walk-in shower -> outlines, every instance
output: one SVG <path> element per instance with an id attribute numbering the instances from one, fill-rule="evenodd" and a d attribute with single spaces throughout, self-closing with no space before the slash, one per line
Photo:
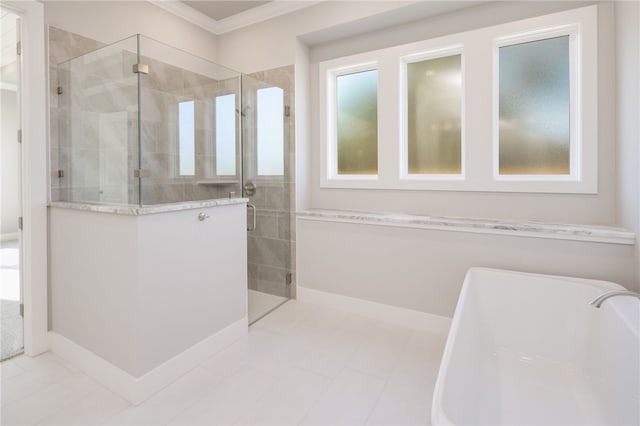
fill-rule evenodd
<path id="1" fill-rule="evenodd" d="M 268 83 L 257 75 L 247 76 L 141 35 L 136 35 L 113 44 L 84 50 L 85 54 L 72 58 L 58 58 L 52 105 L 52 139 L 58 141 L 52 154 L 52 201 L 135 207 L 213 199 L 247 197 L 250 203 L 247 220 L 250 303 L 250 323 L 292 296 L 292 219 L 293 170 L 290 141 L 291 89 Z M 52 46 L 56 52 L 83 52 L 82 44 L 91 45 L 85 40 L 53 27 L 50 31 L 50 44 L 78 43 L 65 51 L 65 46 Z"/>

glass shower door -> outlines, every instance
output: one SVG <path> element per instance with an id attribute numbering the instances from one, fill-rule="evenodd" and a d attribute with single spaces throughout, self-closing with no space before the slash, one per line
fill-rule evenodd
<path id="1" fill-rule="evenodd" d="M 248 275 L 249 297 L 249 323 L 253 322 L 270 312 L 291 297 L 292 270 L 291 266 L 292 252 L 291 214 L 292 208 L 292 182 L 289 129 L 290 94 L 282 88 L 269 84 L 247 76 L 243 76 L 242 85 L 243 144 L 243 196 L 249 198 L 248 221 Z"/>

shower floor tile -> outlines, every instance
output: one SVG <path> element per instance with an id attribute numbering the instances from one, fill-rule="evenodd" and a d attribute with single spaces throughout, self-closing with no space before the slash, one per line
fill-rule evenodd
<path id="1" fill-rule="evenodd" d="M 248 320 L 250 325 L 283 303 L 287 300 L 285 297 L 278 296 L 258 291 L 250 289 L 248 291 Z"/>
<path id="2" fill-rule="evenodd" d="M 429 424 L 432 392 L 446 337 L 441 334 L 420 331 L 347 312 L 290 300 L 251 326 L 247 335 L 229 347 L 206 360 L 193 370 L 138 406 L 131 405 L 52 353 L 30 358 L 23 355 L 0 363 L 2 403 L 0 424 L 130 425 L 157 424 L 187 425 L 274 424 L 283 425 L 306 424 Z"/>

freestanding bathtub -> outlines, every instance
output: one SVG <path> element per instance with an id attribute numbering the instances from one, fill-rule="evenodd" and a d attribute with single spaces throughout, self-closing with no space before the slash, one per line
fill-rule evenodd
<path id="1" fill-rule="evenodd" d="M 620 296 L 606 300 L 599 309 L 587 303 L 604 291 L 624 289 L 619 285 L 607 282 L 479 268 L 473 268 L 467 273 L 449 334 L 435 388 L 431 420 L 436 425 L 640 425 L 640 301 L 632 297 Z"/>

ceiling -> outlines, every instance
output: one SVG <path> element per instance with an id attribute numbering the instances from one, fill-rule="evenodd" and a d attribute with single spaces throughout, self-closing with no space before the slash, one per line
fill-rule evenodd
<path id="1" fill-rule="evenodd" d="M 243 0 L 229 1 L 206 1 L 202 0 L 188 1 L 184 0 L 182 2 L 207 16 L 217 21 L 219 21 L 229 17 L 265 4 L 270 3 L 267 1 L 247 1 Z"/>

